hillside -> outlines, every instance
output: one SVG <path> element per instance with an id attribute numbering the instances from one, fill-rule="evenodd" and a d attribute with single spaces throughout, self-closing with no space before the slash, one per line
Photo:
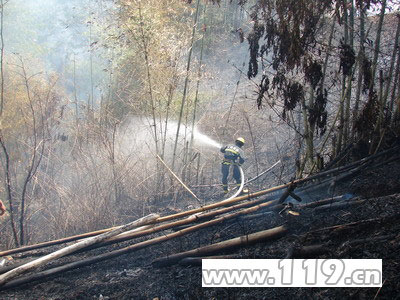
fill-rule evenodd
<path id="1" fill-rule="evenodd" d="M 398 179 L 400 175 L 398 147 L 373 159 L 367 158 L 347 169 L 341 168 L 326 180 L 318 179 L 297 186 L 302 203 L 294 202 L 293 210 L 300 215 L 287 213 L 281 206 L 242 216 L 151 247 L 85 267 L 0 292 L 0 299 L 260 299 L 281 299 L 285 298 L 308 299 L 395 299 L 400 291 L 398 268 L 399 261 L 400 229 L 399 219 L 400 211 L 400 185 Z M 179 264 L 158 268 L 152 262 L 161 257 L 283 225 L 288 227 L 288 233 L 277 239 L 215 253 L 215 255 L 231 255 L 235 258 L 379 258 L 383 259 L 383 285 L 381 289 L 371 288 L 201 288 L 201 267 Z M 129 241 L 97 249 L 77 255 L 67 257 L 49 264 L 47 268 L 56 266 L 97 254 L 107 253 L 135 242 Z M 50 252 L 49 247 L 44 249 L 13 255 L 14 262 Z M 282 195 L 276 193 L 263 198 L 263 202 L 278 198 Z M 306 184 L 314 188 L 305 190 Z M 332 180 L 336 182 L 333 193 Z M 322 203 L 321 199 L 331 199 Z M 161 234 L 167 234 L 173 231 L 166 231 Z"/>

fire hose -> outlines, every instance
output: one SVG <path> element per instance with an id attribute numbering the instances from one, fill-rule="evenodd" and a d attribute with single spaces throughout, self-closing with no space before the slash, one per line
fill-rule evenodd
<path id="1" fill-rule="evenodd" d="M 235 198 L 241 193 L 244 186 L 244 173 L 241 167 L 242 166 L 238 166 L 240 173 L 241 179 L 241 183 L 239 188 L 232 196 L 227 199 L 223 200 L 224 201 L 228 201 L 234 198 Z"/>

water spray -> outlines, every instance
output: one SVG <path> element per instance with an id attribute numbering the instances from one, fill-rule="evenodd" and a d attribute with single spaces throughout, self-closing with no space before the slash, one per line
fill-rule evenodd
<path id="1" fill-rule="evenodd" d="M 199 142 L 213 147 L 220 148 L 222 147 L 222 145 L 216 141 L 206 135 L 202 133 L 195 127 L 193 133 L 194 139 Z"/>

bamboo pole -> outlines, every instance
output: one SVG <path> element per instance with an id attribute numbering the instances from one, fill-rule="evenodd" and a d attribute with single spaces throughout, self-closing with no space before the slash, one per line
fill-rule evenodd
<path id="1" fill-rule="evenodd" d="M 103 233 L 108 232 L 118 227 L 112 227 L 110 228 L 104 229 L 96 231 L 86 233 L 72 236 L 55 240 L 40 243 L 36 244 L 8 250 L 2 251 L 0 253 L 0 257 L 14 254 L 19 253 L 28 252 L 26 251 L 34 250 L 51 246 L 62 244 L 81 239 L 98 235 Z"/>
<path id="2" fill-rule="evenodd" d="M 216 253 L 226 250 L 238 247 L 247 246 L 247 245 L 267 240 L 278 238 L 286 234 L 288 230 L 285 226 L 281 226 L 274 228 L 235 238 L 202 247 L 187 251 L 175 254 L 165 257 L 154 260 L 151 264 L 155 267 L 161 267 L 168 266 L 174 264 L 187 257 L 192 257 L 199 256 Z"/>
<path id="3" fill-rule="evenodd" d="M 279 203 L 283 203 L 295 189 L 296 188 L 296 184 L 290 184 L 286 190 L 286 192 L 285 190 L 281 196 L 278 201 Z"/>
<path id="4" fill-rule="evenodd" d="M 196 200 L 201 204 L 202 203 L 201 201 L 180 179 L 168 166 L 158 154 L 157 153 L 157 157 L 166 168 L 177 180 Z"/>
<path id="5" fill-rule="evenodd" d="M 197 0 L 194 18 L 194 22 L 193 24 L 190 45 L 187 62 L 185 79 L 182 98 L 179 115 L 175 140 L 173 153 L 172 164 L 172 169 L 174 169 L 175 165 L 176 155 L 179 136 L 180 129 L 182 121 L 183 112 L 186 101 L 189 82 L 189 74 L 191 63 L 192 52 L 195 39 L 195 35 L 196 31 L 198 16 L 200 0 Z"/>
<path id="6" fill-rule="evenodd" d="M 136 227 L 154 222 L 159 216 L 155 214 L 151 214 L 127 224 L 119 227 L 109 232 L 104 233 L 100 235 L 83 240 L 77 243 L 64 248 L 47 255 L 16 268 L 4 274 L 0 275 L 0 286 L 19 275 L 43 265 L 48 262 L 64 256 L 68 254 L 105 240 L 111 237 Z"/>
<path id="7" fill-rule="evenodd" d="M 197 107 L 198 109 L 199 96 L 198 98 L 199 92 L 200 80 L 202 76 L 203 53 L 204 47 L 204 40 L 206 32 L 206 13 L 207 3 L 204 4 L 203 13 L 203 29 L 201 41 L 199 62 L 197 74 L 196 87 L 193 109 L 193 115 L 191 128 L 190 147 L 191 151 L 190 152 L 191 154 L 193 150 L 194 132 L 196 117 Z"/>

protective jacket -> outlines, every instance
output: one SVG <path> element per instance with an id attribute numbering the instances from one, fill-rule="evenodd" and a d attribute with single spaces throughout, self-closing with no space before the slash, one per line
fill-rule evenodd
<path id="1" fill-rule="evenodd" d="M 227 145 L 229 146 L 225 146 L 220 149 L 221 152 L 224 153 L 224 159 L 222 163 L 222 164 L 231 165 L 231 164 L 240 165 L 244 163 L 244 153 L 242 149 L 239 146 L 235 145 Z"/>
<path id="2" fill-rule="evenodd" d="M 233 177 L 239 187 L 241 183 L 241 176 L 239 166 L 244 163 L 244 152 L 239 146 L 235 145 L 229 145 L 221 148 L 220 151 L 224 154 L 224 158 L 221 165 L 222 179 L 223 189 L 226 194 L 228 191 L 228 181 L 229 171 L 232 164 L 233 172 Z"/>

